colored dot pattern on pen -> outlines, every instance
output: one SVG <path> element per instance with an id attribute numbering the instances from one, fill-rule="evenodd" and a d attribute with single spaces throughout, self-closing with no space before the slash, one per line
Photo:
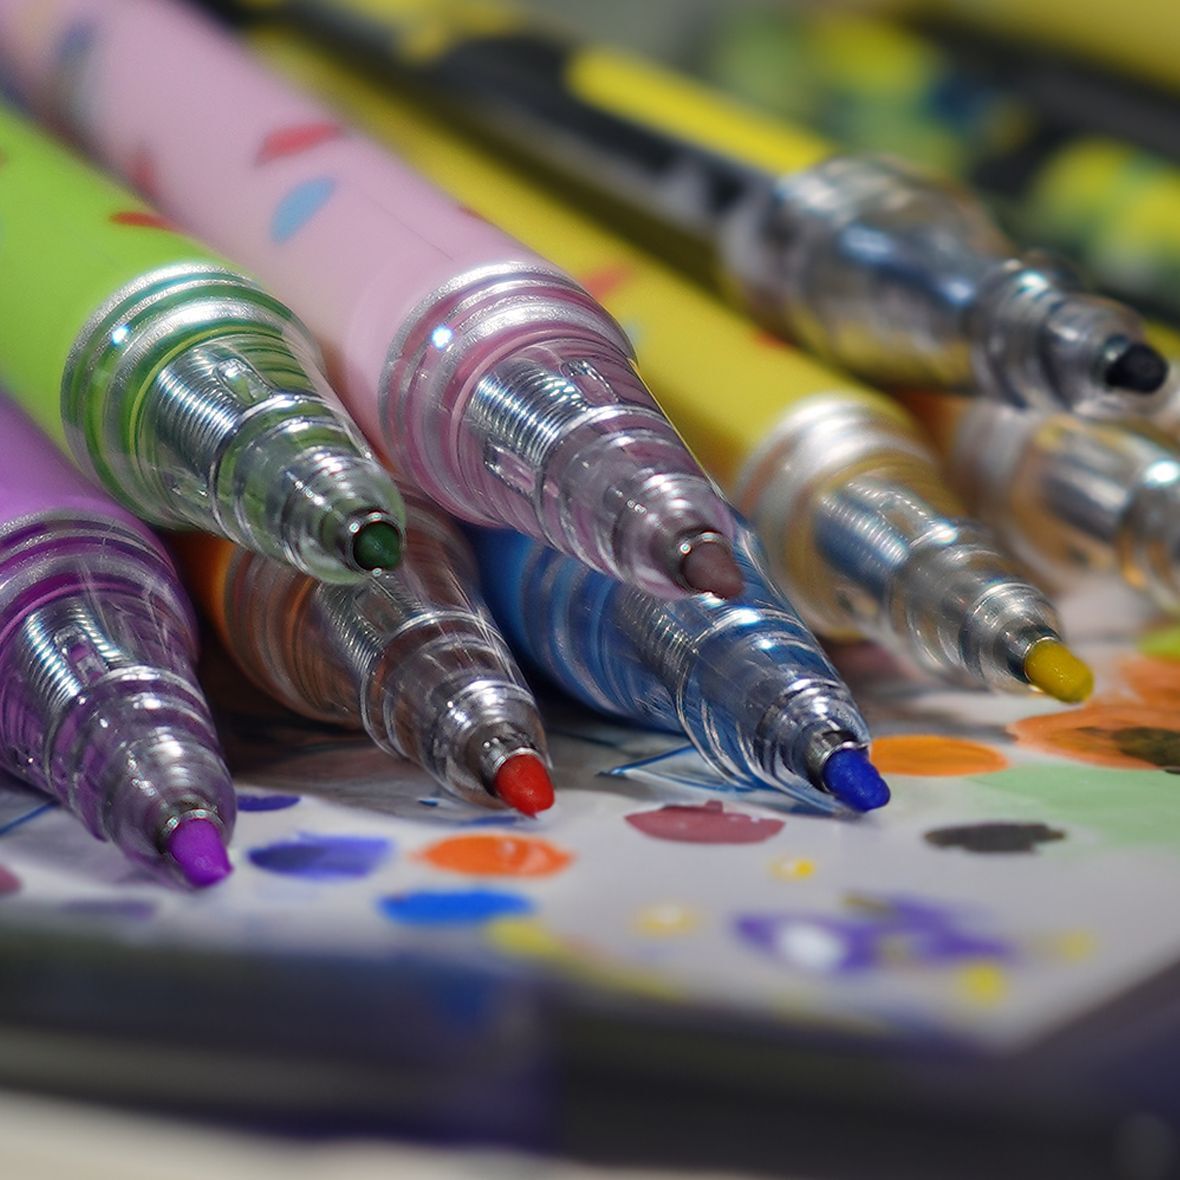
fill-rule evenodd
<path id="1" fill-rule="evenodd" d="M 323 144 L 341 138 L 344 134 L 344 129 L 339 123 L 332 121 L 314 121 L 308 123 L 276 129 L 266 136 L 259 149 L 255 162 L 260 165 L 303 153 Z"/>
<path id="2" fill-rule="evenodd" d="M 336 187 L 336 179 L 329 177 L 318 177 L 300 183 L 283 197 L 273 213 L 270 229 L 270 235 L 273 242 L 280 244 L 287 242 L 303 229 L 329 201 Z"/>

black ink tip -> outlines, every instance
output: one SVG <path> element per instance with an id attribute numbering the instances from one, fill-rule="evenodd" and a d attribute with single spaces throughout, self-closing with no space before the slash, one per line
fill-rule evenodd
<path id="1" fill-rule="evenodd" d="M 1164 384 L 1169 372 L 1168 362 L 1159 352 L 1146 343 L 1127 341 L 1123 338 L 1117 338 L 1108 343 L 1105 353 L 1107 359 L 1103 375 L 1104 382 L 1108 387 L 1146 394 L 1154 393 Z"/>

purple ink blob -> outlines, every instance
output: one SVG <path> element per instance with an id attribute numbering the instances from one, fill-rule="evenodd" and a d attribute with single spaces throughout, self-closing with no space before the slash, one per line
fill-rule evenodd
<path id="1" fill-rule="evenodd" d="M 734 928 L 740 939 L 786 966 L 828 975 L 843 975 L 896 967 L 940 967 L 966 960 L 981 959 L 1012 961 L 1019 956 L 1014 944 L 969 928 L 963 915 L 944 907 L 908 899 L 868 899 L 864 910 L 837 915 L 795 913 L 746 915 L 736 918 Z"/>
<path id="2" fill-rule="evenodd" d="M 0 896 L 16 893 L 21 889 L 21 881 L 13 872 L 0 865 Z"/>
<path id="3" fill-rule="evenodd" d="M 531 899 L 516 893 L 487 889 L 474 889 L 461 891 L 439 891 L 423 890 L 381 898 L 378 902 L 380 912 L 397 923 L 418 926 L 439 926 L 472 925 L 507 916 L 518 916 L 532 913 L 536 905 Z"/>
<path id="4" fill-rule="evenodd" d="M 250 794 L 238 792 L 237 796 L 238 808 L 239 812 L 268 812 L 282 810 L 295 806 L 301 801 L 301 797 L 296 795 L 274 794 Z"/>
<path id="5" fill-rule="evenodd" d="M 280 875 L 322 881 L 358 879 L 368 876 L 387 860 L 392 851 L 392 843 L 384 838 L 302 834 L 297 839 L 251 849 L 248 854 L 249 860 L 260 869 Z"/>

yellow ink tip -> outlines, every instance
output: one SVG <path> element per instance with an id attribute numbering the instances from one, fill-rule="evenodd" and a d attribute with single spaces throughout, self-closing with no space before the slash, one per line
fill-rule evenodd
<path id="1" fill-rule="evenodd" d="M 1093 671 L 1066 646 L 1057 640 L 1047 639 L 1035 644 L 1027 654 L 1024 664 L 1024 674 L 1027 681 L 1036 688 L 1062 702 L 1073 704 L 1083 702 L 1091 693 L 1094 686 Z"/>

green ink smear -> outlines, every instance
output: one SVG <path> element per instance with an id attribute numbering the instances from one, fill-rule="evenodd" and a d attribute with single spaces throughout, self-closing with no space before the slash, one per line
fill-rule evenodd
<path id="1" fill-rule="evenodd" d="M 1144 654 L 1166 660 L 1180 661 L 1180 626 L 1172 626 L 1148 632 L 1140 638 L 1137 645 L 1139 650 Z"/>
<path id="2" fill-rule="evenodd" d="M 1180 853 L 1180 776 L 1162 771 L 1109 768 L 1083 765 L 1030 764 L 988 774 L 985 778 L 972 778 L 973 783 L 1011 801 L 1020 801 L 1019 814 L 1004 817 L 1014 819 L 1028 817 L 1066 829 L 1086 828 L 1108 846 L 1150 846 L 1171 848 Z M 1065 853 L 1070 844 L 1068 840 L 1058 847 Z"/>

